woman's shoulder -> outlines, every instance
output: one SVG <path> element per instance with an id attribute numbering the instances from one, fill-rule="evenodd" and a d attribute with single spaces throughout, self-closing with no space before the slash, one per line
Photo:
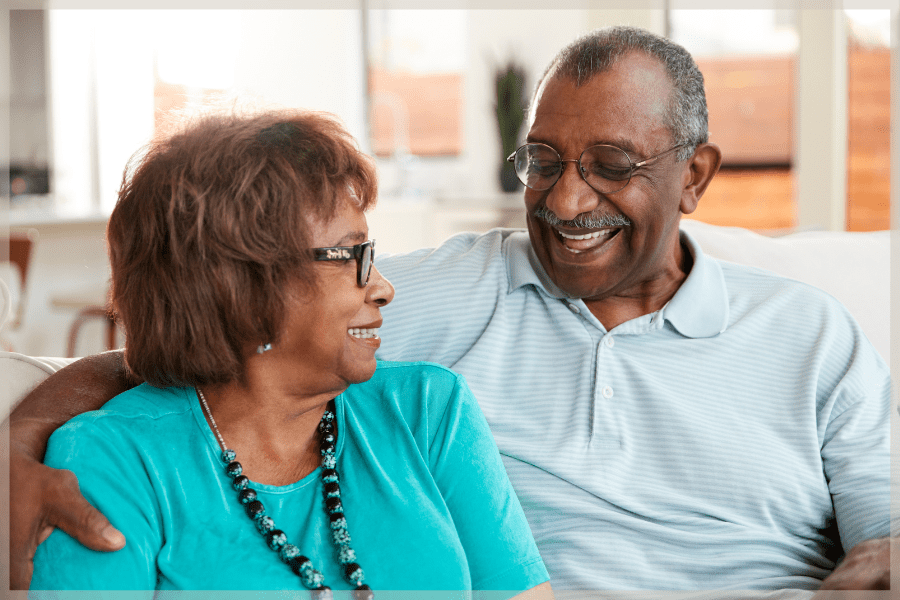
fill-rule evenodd
<path id="1" fill-rule="evenodd" d="M 466 386 L 463 376 L 444 366 L 436 363 L 424 361 L 386 361 L 378 360 L 375 374 L 371 379 L 358 385 L 373 389 L 384 391 L 416 389 L 421 394 L 431 397 L 452 395 L 461 386 Z"/>
<path id="2" fill-rule="evenodd" d="M 158 388 L 144 383 L 114 397 L 101 408 L 97 410 L 79 414 L 56 431 L 61 435 L 75 434 L 78 438 L 89 436 L 91 432 L 107 434 L 111 429 L 123 434 L 129 431 L 140 433 L 146 433 L 149 424 L 166 419 L 166 427 L 171 426 L 171 419 L 177 419 L 190 414 L 189 389 L 176 387 Z"/>
<path id="3" fill-rule="evenodd" d="M 429 421 L 440 420 L 448 408 L 475 403 L 463 376 L 440 364 L 422 361 L 409 362 L 393 361 L 378 361 L 375 374 L 368 381 L 349 386 L 344 396 L 356 406 L 367 406 L 376 411 L 399 411 L 401 419 L 409 423 L 427 415 Z"/>
<path id="4" fill-rule="evenodd" d="M 377 367 L 374 379 L 379 376 L 388 378 L 401 377 L 422 378 L 444 380 L 455 380 L 462 377 L 451 369 L 435 362 L 423 361 L 399 361 L 377 360 Z"/>

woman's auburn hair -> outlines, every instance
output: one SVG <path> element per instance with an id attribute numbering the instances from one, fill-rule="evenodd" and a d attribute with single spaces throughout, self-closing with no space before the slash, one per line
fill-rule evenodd
<path id="1" fill-rule="evenodd" d="M 344 201 L 356 202 L 363 211 L 374 204 L 377 192 L 374 165 L 333 115 L 284 108 L 245 115 L 233 110 L 199 115 L 183 123 L 175 133 L 151 143 L 129 162 L 107 230 L 111 270 L 110 305 L 116 319 L 126 332 L 125 363 L 129 372 L 158 387 L 217 385 L 243 379 L 245 358 L 261 343 L 277 343 L 293 287 L 314 293 L 316 280 L 312 265 L 310 219 L 327 223 Z"/>

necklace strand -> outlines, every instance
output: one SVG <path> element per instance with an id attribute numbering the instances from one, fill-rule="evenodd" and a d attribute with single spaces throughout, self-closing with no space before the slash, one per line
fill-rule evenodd
<path id="1" fill-rule="evenodd" d="M 250 480 L 243 473 L 242 465 L 236 460 L 236 452 L 227 447 L 214 419 L 202 391 L 196 388 L 201 404 L 217 438 L 222 451 L 220 458 L 225 465 L 225 472 L 232 480 L 232 486 L 238 493 L 238 499 L 258 530 L 265 538 L 270 549 L 277 552 L 281 560 L 286 563 L 299 578 L 305 587 L 313 591 L 313 598 L 317 600 L 332 599 L 331 588 L 325 585 L 322 573 L 314 568 L 311 560 L 300 553 L 299 549 L 288 541 L 285 533 L 276 527 L 273 519 L 267 515 L 264 506 L 258 499 L 256 491 L 249 487 Z M 329 519 L 332 537 L 345 579 L 355 587 L 355 600 L 372 600 L 374 595 L 369 586 L 365 584 L 363 570 L 356 561 L 355 551 L 349 546 L 351 540 L 346 519 L 344 515 L 335 456 L 336 440 L 334 402 L 332 399 L 328 404 L 317 428 L 319 434 L 324 506 Z"/>

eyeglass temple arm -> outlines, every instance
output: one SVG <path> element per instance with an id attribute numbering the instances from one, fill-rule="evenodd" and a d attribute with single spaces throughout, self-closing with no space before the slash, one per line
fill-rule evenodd
<path id="1" fill-rule="evenodd" d="M 637 163 L 634 163 L 632 169 L 636 169 L 643 166 L 664 156 L 669 153 L 678 149 L 686 146 L 688 144 L 679 144 L 657 155 L 644 160 Z"/>

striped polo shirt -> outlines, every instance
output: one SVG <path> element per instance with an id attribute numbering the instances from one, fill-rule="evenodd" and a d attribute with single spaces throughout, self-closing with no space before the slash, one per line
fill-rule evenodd
<path id="1" fill-rule="evenodd" d="M 842 548 L 889 533 L 889 425 L 890 385 L 888 369 L 846 308 L 817 288 L 758 269 L 712 259 L 684 231 L 681 238 L 694 257 L 689 275 L 665 307 L 607 330 L 578 298 L 568 298 L 546 275 L 523 230 L 495 229 L 485 234 L 459 233 L 437 248 L 377 258 L 377 267 L 396 287 L 396 299 L 383 310 L 381 359 L 435 361 L 464 374 L 484 412 L 556 589 L 605 590 L 666 589 L 815 589 L 834 566 Z"/>

